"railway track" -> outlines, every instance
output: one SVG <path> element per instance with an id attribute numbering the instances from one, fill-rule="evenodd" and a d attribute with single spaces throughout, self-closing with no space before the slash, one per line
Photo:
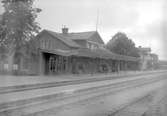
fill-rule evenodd
<path id="1" fill-rule="evenodd" d="M 105 80 L 100 79 L 94 80 L 95 79 L 83 80 L 75 82 L 71 81 L 63 83 L 56 83 L 51 83 L 44 85 L 38 85 L 35 87 L 26 88 L 26 87 L 22 89 L 16 87 L 15 90 L 6 91 L 0 92 L 0 98 L 5 98 L 3 99 L 5 100 L 0 102 L 0 115 L 9 116 L 19 116 L 31 114 L 49 109 L 54 107 L 58 107 L 67 104 L 73 103 L 78 101 L 83 100 L 102 95 L 107 94 L 109 94 L 120 91 L 125 89 L 138 87 L 144 85 L 149 84 L 166 79 L 165 72 L 163 72 L 156 74 L 155 72 L 154 76 L 150 76 L 150 74 L 147 74 L 144 78 L 139 76 L 137 79 L 137 77 L 128 79 L 126 79 L 114 82 L 107 82 L 112 80 L 107 78 Z M 9 99 L 8 97 L 13 95 L 13 97 L 15 97 L 26 94 L 27 96 L 32 94 L 33 96 L 17 99 Z M 35 95 L 35 93 L 38 94 L 38 92 L 41 92 L 41 95 Z M 161 77 L 157 79 L 157 75 L 161 75 Z M 59 90 L 62 89 L 61 91 L 56 91 Z M 47 92 L 48 91 L 47 95 L 45 92 Z M 93 84 L 96 83 L 98 84 Z"/>
<path id="2" fill-rule="evenodd" d="M 137 77 L 136 76 L 146 75 L 144 76 L 148 75 L 156 73 L 155 74 L 158 72 L 147 72 L 145 73 L 133 74 L 127 75 L 115 76 L 111 77 L 107 75 L 105 76 L 107 77 L 99 78 L 91 78 L 80 80 L 64 81 L 58 82 L 54 82 L 40 83 L 34 84 L 20 85 L 10 86 L 4 87 L 0 87 L 0 94 L 2 94 L 14 92 L 24 91 L 38 89 L 46 88 L 57 87 L 70 85 L 74 85 L 86 83 L 96 82 L 101 81 L 105 81 L 113 79 L 126 78 L 135 77 L 133 76 Z M 166 71 L 160 71 L 157 73 L 166 73 Z"/>

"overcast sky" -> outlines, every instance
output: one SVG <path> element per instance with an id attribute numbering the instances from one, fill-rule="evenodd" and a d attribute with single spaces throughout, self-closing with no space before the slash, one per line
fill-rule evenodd
<path id="1" fill-rule="evenodd" d="M 69 29 L 70 33 L 71 32 L 94 31 L 96 29 L 97 15 L 99 10 L 98 31 L 103 39 L 105 43 L 109 41 L 114 34 L 119 31 L 126 33 L 128 37 L 132 39 L 136 44 L 138 46 L 151 47 L 153 52 L 158 54 L 161 59 L 167 59 L 167 52 L 164 51 L 167 49 L 165 42 L 167 42 L 166 37 L 166 32 L 167 26 L 165 22 L 166 17 L 165 16 L 165 4 L 165 0 L 35 0 L 35 6 L 41 8 L 42 12 L 39 15 L 37 20 L 40 24 L 42 28 L 52 30 L 57 32 L 61 32 L 62 25 L 66 25 Z M 2 10 L 0 7 L 0 13 Z"/>

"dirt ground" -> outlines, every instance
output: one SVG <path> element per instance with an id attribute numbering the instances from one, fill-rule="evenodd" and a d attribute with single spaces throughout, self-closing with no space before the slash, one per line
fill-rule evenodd
<path id="1" fill-rule="evenodd" d="M 122 110 L 110 115 L 107 116 L 167 116 L 167 89 L 166 91 L 167 85 L 167 81 L 166 84 L 164 84 L 162 88 L 157 91 L 155 91 L 151 93 L 147 96 L 135 103 L 123 109 Z"/>

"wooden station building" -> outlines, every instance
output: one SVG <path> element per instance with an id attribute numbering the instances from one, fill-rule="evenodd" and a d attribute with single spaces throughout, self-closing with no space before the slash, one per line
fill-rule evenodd
<path id="1" fill-rule="evenodd" d="M 17 60 L 16 64 L 18 64 L 18 72 L 21 72 L 22 74 L 45 75 L 71 74 L 89 74 L 100 73 L 117 72 L 123 70 L 137 70 L 138 68 L 139 59 L 134 57 L 120 55 L 113 53 L 106 49 L 104 43 L 102 39 L 97 31 L 84 32 L 76 33 L 70 33 L 68 32 L 68 28 L 64 27 L 63 29 L 62 27 L 62 33 L 52 32 L 54 31 L 45 30 L 41 31 L 31 42 L 35 47 L 34 51 L 32 51 L 36 54 L 32 54 L 28 56 L 21 56 L 19 60 Z M 22 50 L 25 51 L 27 50 Z"/>
<path id="2" fill-rule="evenodd" d="M 62 33 L 58 33 L 47 30 L 44 30 L 37 35 L 35 40 L 34 41 L 35 45 L 38 51 L 37 58 L 38 56 L 37 61 L 33 60 L 30 61 L 33 61 L 31 66 L 29 66 L 31 70 L 35 67 L 35 71 L 27 71 L 29 72 L 33 72 L 37 74 L 44 75 L 66 74 L 84 74 L 91 73 L 89 74 L 98 73 L 117 72 L 123 70 L 137 70 L 138 63 L 139 59 L 134 57 L 125 56 L 116 54 L 111 52 L 106 49 L 104 43 L 102 39 L 97 31 L 84 32 L 76 33 L 70 33 L 68 32 L 68 28 L 64 27 L 63 29 L 62 27 Z"/>

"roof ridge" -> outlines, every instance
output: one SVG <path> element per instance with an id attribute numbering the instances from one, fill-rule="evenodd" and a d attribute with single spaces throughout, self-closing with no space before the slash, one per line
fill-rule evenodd
<path id="1" fill-rule="evenodd" d="M 71 32 L 67 34 L 72 34 L 75 33 L 73 34 L 77 33 L 75 34 L 80 33 L 87 33 L 91 32 L 96 33 L 98 31 L 84 31 L 80 32 Z M 43 29 L 46 31 L 48 31 L 53 32 L 58 34 L 62 34 L 63 33 L 59 33 L 48 29 Z"/>
<path id="2" fill-rule="evenodd" d="M 71 32 L 68 34 L 72 34 L 85 33 L 95 33 L 97 31 L 84 31 L 82 32 Z"/>

